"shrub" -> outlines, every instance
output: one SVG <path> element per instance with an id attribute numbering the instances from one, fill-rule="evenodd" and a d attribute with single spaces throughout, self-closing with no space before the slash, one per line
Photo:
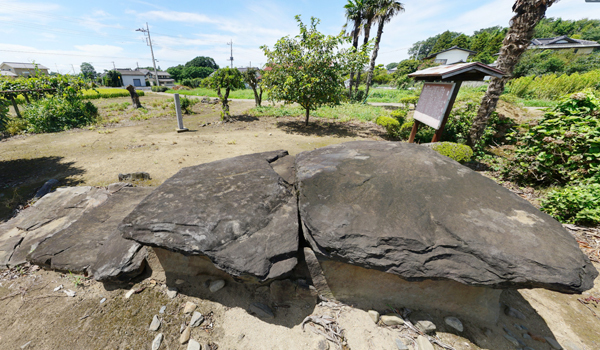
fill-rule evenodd
<path id="1" fill-rule="evenodd" d="M 541 209 L 561 222 L 565 223 L 580 224 L 589 224 L 593 225 L 600 224 L 600 206 L 597 204 L 600 203 L 600 184 L 596 183 L 586 185 L 570 186 L 550 192 L 546 199 L 542 200 L 542 207 Z"/>
<path id="2" fill-rule="evenodd" d="M 97 122 L 98 110 L 91 102 L 85 102 L 78 99 L 70 100 L 57 97 L 53 98 L 47 98 L 32 102 L 32 104 L 26 107 L 23 112 L 23 118 L 27 124 L 27 131 L 35 133 L 52 132 L 56 132 L 86 125 Z"/>
<path id="3" fill-rule="evenodd" d="M 151 90 L 154 92 L 164 92 L 168 90 L 169 88 L 165 86 L 152 86 Z"/>
<path id="4" fill-rule="evenodd" d="M 403 103 L 405 106 L 409 106 L 407 105 L 412 104 L 415 109 L 419 100 L 420 96 L 408 96 L 400 99 L 400 103 Z"/>
<path id="5" fill-rule="evenodd" d="M 8 113 L 9 111 L 9 102 L 3 99 L 0 99 L 0 132 L 4 131 L 6 128 L 9 121 Z"/>
<path id="6" fill-rule="evenodd" d="M 390 116 L 394 118 L 401 124 L 403 124 L 408 114 L 408 110 L 401 108 L 400 108 L 391 112 Z"/>
<path id="7" fill-rule="evenodd" d="M 600 181 L 600 102 L 590 90 L 564 97 L 552 112 L 547 112 L 539 123 L 531 125 L 529 129 L 519 140 L 514 161 L 509 164 L 503 171 L 506 178 L 528 183 L 549 184 L 565 184 L 572 181 L 579 182 L 593 178 Z"/>
<path id="8" fill-rule="evenodd" d="M 91 99 L 110 98 L 127 97 L 131 97 L 128 91 L 124 89 L 95 89 L 91 90 L 83 90 L 83 94 L 82 99 Z M 145 95 L 143 91 L 139 90 L 135 90 L 140 97 Z"/>
<path id="9" fill-rule="evenodd" d="M 375 122 L 379 125 L 384 127 L 389 135 L 393 137 L 398 137 L 400 128 L 401 126 L 400 122 L 396 119 L 392 117 L 386 116 L 381 116 L 377 118 Z"/>
<path id="10" fill-rule="evenodd" d="M 461 163 L 470 161 L 473 155 L 473 151 L 470 147 L 466 145 L 449 142 L 438 142 L 440 143 L 435 143 L 430 146 L 435 151 L 456 161 Z"/>
<path id="11" fill-rule="evenodd" d="M 197 99 L 191 99 L 184 96 L 180 98 L 180 106 L 184 113 L 189 115 L 192 111 L 191 107 L 201 102 Z"/>
<path id="12" fill-rule="evenodd" d="M 558 75 L 553 74 L 540 76 L 527 76 L 511 80 L 507 85 L 507 92 L 521 98 L 532 99 L 530 98 L 555 100 L 566 94 L 569 94 L 589 88 L 597 90 L 600 90 L 600 70 L 594 70 L 583 74 L 576 73 L 569 75 L 566 74 Z"/>

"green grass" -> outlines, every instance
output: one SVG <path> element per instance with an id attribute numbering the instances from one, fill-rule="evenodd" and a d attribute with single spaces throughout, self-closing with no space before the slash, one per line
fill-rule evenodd
<path id="1" fill-rule="evenodd" d="M 402 98 L 410 96 L 414 96 L 417 92 L 412 90 L 385 89 L 384 89 L 370 89 L 369 97 L 366 102 L 394 103 L 399 103 Z"/>
<path id="2" fill-rule="evenodd" d="M 209 97 L 218 97 L 218 96 L 215 90 L 204 88 L 197 88 L 192 90 L 173 90 L 171 89 L 166 91 L 166 93 L 178 93 L 181 95 L 204 96 Z M 243 90 L 239 90 L 231 91 L 229 97 L 231 99 L 254 99 L 254 95 L 253 90 L 249 89 L 245 89 Z M 266 100 L 267 98 L 266 94 L 263 94 L 263 100 Z"/>
<path id="3" fill-rule="evenodd" d="M 555 106 L 557 102 L 555 101 L 546 100 L 542 99 L 518 99 L 517 102 L 525 107 L 549 107 L 551 108 Z"/>
<path id="4" fill-rule="evenodd" d="M 315 118 L 332 119 L 342 121 L 356 120 L 365 121 L 374 121 L 378 116 L 390 116 L 390 110 L 386 109 L 387 108 L 360 104 L 343 104 L 333 107 L 323 107 L 319 108 L 315 111 L 311 111 L 310 118 Z M 282 117 L 305 117 L 305 110 L 298 106 L 288 106 L 275 107 L 269 106 L 256 107 L 248 111 L 248 115 L 259 116 Z"/>

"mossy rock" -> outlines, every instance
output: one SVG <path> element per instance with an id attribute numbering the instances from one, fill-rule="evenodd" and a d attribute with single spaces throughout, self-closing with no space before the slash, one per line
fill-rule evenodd
<path id="1" fill-rule="evenodd" d="M 473 155 L 473 151 L 469 146 L 461 144 L 450 142 L 439 142 L 426 145 L 435 151 L 456 161 L 462 163 L 470 161 Z"/>

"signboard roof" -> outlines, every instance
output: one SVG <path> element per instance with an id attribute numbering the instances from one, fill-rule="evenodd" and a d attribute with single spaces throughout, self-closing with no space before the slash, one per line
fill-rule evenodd
<path id="1" fill-rule="evenodd" d="M 432 67 L 409 74 L 408 76 L 416 79 L 417 80 L 434 80 L 432 79 L 441 80 L 464 80 L 460 77 L 466 77 L 473 78 L 474 75 L 483 79 L 484 76 L 491 76 L 499 78 L 505 74 L 502 71 L 479 62 L 473 62 L 469 63 L 461 63 L 452 65 Z"/>

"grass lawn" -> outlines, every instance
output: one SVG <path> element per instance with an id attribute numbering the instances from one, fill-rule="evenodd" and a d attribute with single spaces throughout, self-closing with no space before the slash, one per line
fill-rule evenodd
<path id="1" fill-rule="evenodd" d="M 332 107 L 320 107 L 315 111 L 311 111 L 310 118 L 315 118 L 332 119 L 340 121 L 348 121 L 352 120 L 367 121 L 373 121 L 380 116 L 390 116 L 391 109 L 384 107 L 379 107 L 361 104 L 351 104 L 345 103 L 338 106 Z M 282 106 L 265 106 L 253 108 L 247 112 L 249 115 L 258 116 L 283 117 L 305 117 L 305 110 L 299 106 L 295 105 L 284 105 Z"/>

